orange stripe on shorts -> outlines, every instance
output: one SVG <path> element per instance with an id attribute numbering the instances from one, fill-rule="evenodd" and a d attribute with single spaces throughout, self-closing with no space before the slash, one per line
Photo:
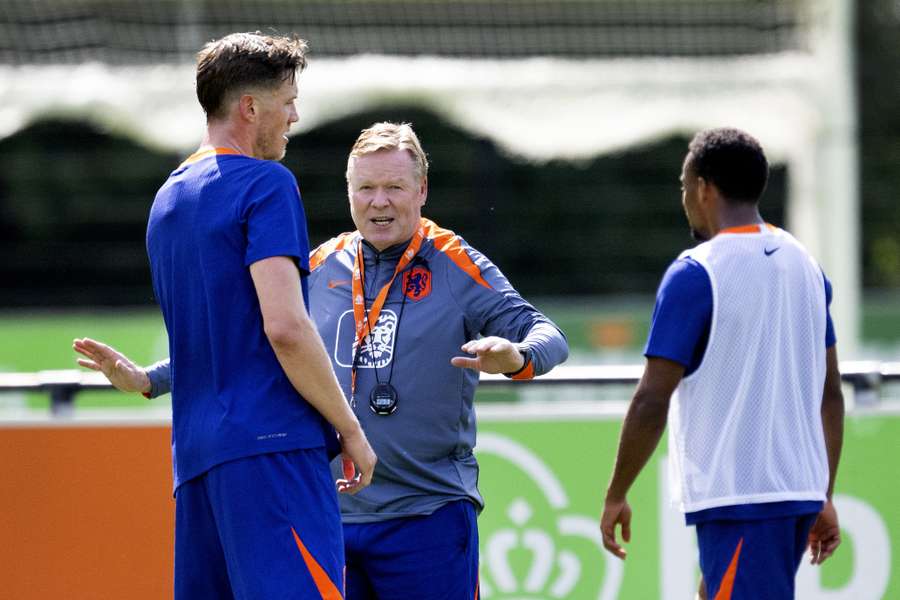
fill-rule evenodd
<path id="1" fill-rule="evenodd" d="M 335 585 L 324 570 L 306 548 L 296 531 L 292 526 L 291 531 L 298 548 L 308 569 L 323 600 L 342 600 L 342 595 Z"/>
<path id="2" fill-rule="evenodd" d="M 714 600 L 730 600 L 732 595 L 739 557 L 742 547 L 743 537 L 739 541 L 730 563 L 724 575 L 718 591 Z"/>

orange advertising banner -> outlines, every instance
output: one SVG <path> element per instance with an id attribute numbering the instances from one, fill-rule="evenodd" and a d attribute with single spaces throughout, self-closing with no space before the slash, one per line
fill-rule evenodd
<path id="1" fill-rule="evenodd" d="M 174 512 L 169 425 L 124 425 L 120 422 L 114 426 L 70 424 L 0 425 L 0 578 L 3 597 L 24 600 L 63 598 L 70 600 L 155 600 L 172 597 Z"/>

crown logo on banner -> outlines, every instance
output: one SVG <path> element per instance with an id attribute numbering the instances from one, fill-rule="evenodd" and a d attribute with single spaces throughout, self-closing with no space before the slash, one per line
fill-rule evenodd
<path id="1" fill-rule="evenodd" d="M 481 529 L 480 572 L 481 597 L 487 600 L 555 600 L 559 599 L 610 600 L 617 598 L 623 574 L 623 564 L 603 549 L 597 516 L 574 514 L 568 510 L 568 496 L 554 472 L 530 449 L 505 436 L 484 432 L 479 434 L 478 453 L 481 458 L 489 454 L 508 462 L 531 479 L 537 494 L 526 498 L 522 490 L 504 505 L 504 526 Z M 537 514 L 535 506 L 551 514 Z"/>

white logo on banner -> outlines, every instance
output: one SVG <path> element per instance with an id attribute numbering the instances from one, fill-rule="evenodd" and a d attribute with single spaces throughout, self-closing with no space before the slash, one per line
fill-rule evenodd
<path id="1" fill-rule="evenodd" d="M 494 455 L 528 476 L 543 497 L 527 496 L 525 489 L 517 491 L 503 508 L 510 526 L 482 531 L 481 596 L 487 600 L 548 600 L 582 598 L 585 577 L 596 577 L 596 565 L 604 564 L 602 583 L 583 596 L 584 600 L 613 600 L 618 598 L 622 584 L 624 564 L 603 549 L 598 515 L 568 514 L 569 500 L 561 481 L 548 465 L 529 448 L 508 437 L 489 432 L 480 432 L 476 451 L 479 456 Z M 849 580 L 834 588 L 822 586 L 820 568 L 810 566 L 806 555 L 797 577 L 797 598 L 813 600 L 881 600 L 889 584 L 894 550 L 884 518 L 866 501 L 847 495 L 836 494 L 834 500 L 844 533 L 853 543 L 841 546 L 838 552 L 853 552 L 853 570 Z M 665 465 L 666 459 L 663 455 L 659 469 L 658 491 L 660 570 L 658 574 L 662 600 L 694 598 L 698 582 L 697 551 L 694 528 L 685 526 L 684 515 L 674 508 L 669 497 Z M 547 519 L 535 519 L 535 505 L 549 508 L 553 513 L 550 527 L 546 526 Z M 524 569 L 519 561 L 523 556 L 530 557 Z M 655 579 L 657 575 L 649 572 L 645 575 Z"/>
<path id="2" fill-rule="evenodd" d="M 837 553 L 853 551 L 853 569 L 850 579 L 839 588 L 826 588 L 821 583 L 821 569 L 809 564 L 808 555 L 803 559 L 797 578 L 797 597 L 801 599 L 844 600 L 881 600 L 886 598 L 885 593 L 891 578 L 892 552 L 888 528 L 882 516 L 871 505 L 860 499 L 849 495 L 835 494 L 834 501 L 842 531 L 845 536 L 845 543 L 837 549 Z M 852 545 L 846 543 L 846 537 L 850 538 Z"/>
<path id="3" fill-rule="evenodd" d="M 380 313 L 377 321 L 372 329 L 371 334 L 366 336 L 363 340 L 356 367 L 361 369 L 382 368 L 390 364 L 393 355 L 397 326 L 397 315 L 393 310 L 383 309 Z M 349 338 L 355 340 L 355 331 L 353 310 L 344 312 L 338 320 L 336 333 L 334 357 L 337 364 L 343 367 L 350 367 L 357 349 L 355 341 L 349 351 L 341 351 L 342 346 Z M 341 336 L 342 328 L 348 328 L 351 333 L 347 335 Z"/>
<path id="4" fill-rule="evenodd" d="M 555 531 L 547 531 L 529 524 L 533 511 L 527 500 L 521 497 L 513 498 L 505 510 L 514 527 L 494 530 L 482 541 L 485 552 L 481 560 L 482 572 L 480 579 L 481 598 L 497 600 L 511 598 L 546 599 L 569 598 L 580 579 L 583 571 L 594 572 L 597 564 L 605 564 L 605 576 L 595 598 L 599 600 L 613 600 L 617 598 L 623 575 L 623 563 L 603 549 L 597 517 L 564 513 L 570 503 L 566 493 L 553 471 L 530 449 L 507 437 L 491 433 L 479 433 L 477 449 L 479 455 L 492 454 L 506 460 L 530 477 L 557 515 Z M 516 578 L 511 565 L 510 556 L 524 550 L 532 556 L 531 566 L 522 578 Z M 593 547 L 589 556 L 580 556 L 560 543 L 567 538 L 578 538 L 589 541 Z"/>

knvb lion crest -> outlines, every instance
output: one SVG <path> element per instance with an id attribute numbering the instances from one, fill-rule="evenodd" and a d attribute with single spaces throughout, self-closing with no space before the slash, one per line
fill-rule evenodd
<path id="1" fill-rule="evenodd" d="M 623 563 L 604 550 L 597 516 L 574 514 L 568 511 L 569 499 L 559 480 L 549 467 L 532 451 L 509 438 L 492 433 L 479 433 L 477 451 L 479 456 L 493 455 L 526 474 L 534 483 L 535 494 L 528 499 L 520 495 L 528 492 L 521 489 L 509 500 L 489 498 L 490 503 L 504 502 L 505 522 L 501 528 L 481 529 L 480 579 L 481 597 L 487 600 L 553 600 L 557 599 L 614 600 L 618 596 L 623 574 Z M 553 512 L 550 526 L 535 524 L 535 504 Z M 597 574 L 604 565 L 602 580 Z"/>
<path id="2" fill-rule="evenodd" d="M 421 266 L 416 266 L 405 272 L 403 278 L 403 288 L 404 292 L 409 299 L 418 301 L 430 295 L 432 288 L 432 273 L 427 267 Z"/>
<path id="3" fill-rule="evenodd" d="M 375 325 L 370 332 L 362 341 L 362 345 L 357 363 L 357 368 L 382 368 L 388 365 L 392 359 L 397 323 L 397 315 L 391 310 L 382 310 Z M 354 345 L 354 355 L 357 347 Z"/>
<path id="4" fill-rule="evenodd" d="M 390 364 L 393 356 L 397 324 L 397 315 L 393 310 L 383 309 L 380 313 L 370 333 L 363 338 L 361 347 L 356 364 L 357 368 L 382 368 Z M 345 311 L 338 321 L 335 348 L 335 359 L 337 364 L 349 368 L 357 349 L 355 342 L 350 349 L 346 343 L 341 349 L 341 339 L 355 339 L 355 336 L 341 335 L 341 328 L 347 326 L 353 327 L 354 311 Z"/>

